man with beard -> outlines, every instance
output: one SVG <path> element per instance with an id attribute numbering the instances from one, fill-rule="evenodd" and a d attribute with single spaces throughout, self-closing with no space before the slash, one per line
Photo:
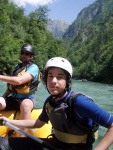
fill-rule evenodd
<path id="1" fill-rule="evenodd" d="M 0 97 L 0 110 L 20 110 L 20 114 L 19 119 L 24 119 L 22 120 L 30 119 L 31 117 L 31 111 L 34 107 L 35 103 L 36 103 L 35 92 L 37 89 L 38 83 L 39 83 L 38 79 L 38 75 L 39 69 L 37 65 L 31 62 L 34 56 L 34 48 L 29 44 L 24 44 L 21 49 L 20 60 L 21 58 L 22 63 L 16 65 L 11 75 L 11 76 L 0 75 L 0 80 L 8 83 L 8 87 L 2 97 Z M 24 135 L 19 135 L 22 136 Z"/>

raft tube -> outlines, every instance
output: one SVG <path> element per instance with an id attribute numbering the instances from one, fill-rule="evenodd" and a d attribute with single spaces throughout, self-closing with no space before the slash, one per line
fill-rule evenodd
<path id="1" fill-rule="evenodd" d="M 46 123 L 43 127 L 36 129 L 38 128 L 31 129 L 27 129 L 26 133 L 27 132 L 35 136 L 36 137 L 41 138 L 45 138 L 49 135 L 51 134 L 52 127 L 50 121 L 47 125 Z M 0 110 L 0 114 L 10 119 L 17 119 L 18 121 L 19 117 L 20 111 L 13 110 L 9 111 L 3 111 L 5 110 L 1 111 Z M 0 126 L 0 136 L 4 137 L 8 135 L 9 131 L 13 130 L 12 129 L 6 126 Z M 37 119 L 40 114 L 42 110 L 43 109 L 33 109 L 33 111 L 31 113 L 31 118 L 33 119 Z M 14 134 L 15 137 L 19 137 L 19 133 L 15 132 L 15 136 Z"/>

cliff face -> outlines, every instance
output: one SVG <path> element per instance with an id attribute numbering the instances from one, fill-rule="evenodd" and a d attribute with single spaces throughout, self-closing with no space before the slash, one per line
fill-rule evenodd
<path id="1" fill-rule="evenodd" d="M 109 13 L 109 12 L 113 10 L 113 1 L 111 0 L 98 0 L 96 1 L 92 4 L 80 11 L 80 12 L 77 17 L 77 18 L 69 27 L 65 33 L 64 32 L 63 39 L 65 40 L 69 38 L 73 39 L 74 37 L 77 33 L 77 32 L 86 26 L 91 23 L 94 24 L 94 23 L 102 21 Z"/>
<path id="2" fill-rule="evenodd" d="M 52 21 L 49 21 L 47 25 L 47 29 L 52 33 L 55 38 L 62 38 L 62 35 L 66 32 L 66 28 L 67 29 L 69 25 L 66 21 L 60 20 L 56 20 Z"/>

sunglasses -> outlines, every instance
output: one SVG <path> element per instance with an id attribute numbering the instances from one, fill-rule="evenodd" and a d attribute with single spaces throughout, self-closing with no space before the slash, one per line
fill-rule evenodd
<path id="1" fill-rule="evenodd" d="M 30 53 L 26 52 L 21 52 L 21 55 L 26 55 L 27 56 L 32 55 Z"/>

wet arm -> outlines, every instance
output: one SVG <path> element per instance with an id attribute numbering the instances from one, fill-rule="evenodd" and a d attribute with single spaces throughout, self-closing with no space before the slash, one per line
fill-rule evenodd
<path id="1" fill-rule="evenodd" d="M 8 83 L 16 85 L 20 85 L 28 82 L 32 80 L 33 77 L 30 73 L 26 72 L 22 75 L 20 76 L 8 76 L 0 75 L 0 80 Z"/>
<path id="2" fill-rule="evenodd" d="M 31 119 L 32 120 L 11 120 L 8 122 L 18 127 L 32 128 L 38 128 L 42 127 L 45 123 L 39 120 L 40 119 L 35 120 Z"/>
<path id="3" fill-rule="evenodd" d="M 99 124 L 99 125 L 109 127 L 106 133 L 105 134 L 105 135 L 100 142 L 94 149 L 95 150 L 107 150 L 110 145 L 113 144 L 113 116 L 112 116 L 107 112 L 102 109 L 92 101 L 85 98 L 84 97 L 84 101 L 83 98 L 82 100 L 83 96 L 80 100 L 79 98 L 79 103 L 77 103 L 77 101 L 75 102 L 79 105 L 77 105 L 76 109 L 79 113 L 79 116 L 86 117 L 86 118 L 90 118 Z M 79 111 L 82 110 L 82 112 Z M 85 100 L 85 104 L 84 102 Z"/>
<path id="4" fill-rule="evenodd" d="M 100 142 L 94 149 L 95 150 L 106 150 L 110 147 L 109 146 L 113 144 L 113 122 L 112 124 L 108 129 L 105 135 Z"/>
<path id="5" fill-rule="evenodd" d="M 11 120 L 3 116 L 1 118 L 0 116 L 0 120 L 8 122 L 11 124 L 20 128 L 22 127 L 29 128 L 38 128 L 42 127 L 45 123 L 46 122 L 43 122 L 38 119 L 36 120 L 37 119 L 23 120 Z"/>

